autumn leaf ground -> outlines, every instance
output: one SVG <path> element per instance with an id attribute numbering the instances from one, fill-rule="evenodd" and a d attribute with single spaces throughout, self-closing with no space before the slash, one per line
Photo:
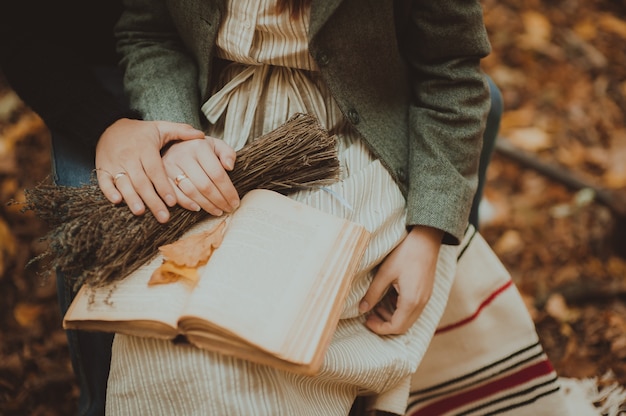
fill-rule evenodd
<path id="1" fill-rule="evenodd" d="M 484 0 L 485 18 L 494 50 L 483 65 L 502 91 L 505 109 L 501 132 L 502 140 L 528 152 L 542 162 L 559 167 L 603 189 L 620 194 L 626 193 L 626 47 L 626 0 L 558 0 L 542 1 Z M 496 151 L 489 170 L 481 231 L 512 275 L 526 301 L 544 347 L 560 375 L 578 378 L 608 376 L 626 386 L 626 262 L 620 248 L 626 246 L 626 234 L 615 233 L 619 220 L 610 208 L 596 200 L 588 189 L 572 189 L 519 161 Z M 24 201 L 23 191 L 47 176 L 50 170 L 48 134 L 41 121 L 19 102 L 6 86 L 0 85 L 0 266 L 0 415 L 72 415 L 78 392 L 72 376 L 65 339 L 56 302 L 54 279 L 45 277 L 45 268 L 25 265 L 44 249 L 40 238 L 47 229 L 32 214 L 20 212 L 19 205 L 5 205 L 10 200 Z"/>

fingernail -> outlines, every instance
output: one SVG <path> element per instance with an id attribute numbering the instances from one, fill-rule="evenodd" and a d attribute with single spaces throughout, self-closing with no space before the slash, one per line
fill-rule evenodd
<path id="1" fill-rule="evenodd" d="M 157 218 L 159 222 L 165 222 L 169 219 L 169 215 L 167 211 L 164 211 L 162 210 L 157 212 Z"/>
<path id="2" fill-rule="evenodd" d="M 201 207 L 195 203 L 191 205 L 191 210 L 196 211 L 196 212 L 201 210 Z"/>
<path id="3" fill-rule="evenodd" d="M 168 206 L 173 206 L 175 205 L 177 201 L 175 197 L 173 195 L 169 194 L 168 193 L 165 197 L 165 201 Z"/>
<path id="4" fill-rule="evenodd" d="M 144 209 L 144 208 L 143 204 L 139 203 L 135 203 L 132 208 L 133 212 L 139 212 Z"/>
<path id="5" fill-rule="evenodd" d="M 234 200 L 232 201 L 231 202 L 231 206 L 235 207 L 233 208 L 238 208 L 240 204 L 240 201 L 238 200 Z"/>
<path id="6" fill-rule="evenodd" d="M 363 313 L 369 310 L 369 303 L 365 300 L 364 300 L 360 302 L 359 307 L 359 312 Z"/>

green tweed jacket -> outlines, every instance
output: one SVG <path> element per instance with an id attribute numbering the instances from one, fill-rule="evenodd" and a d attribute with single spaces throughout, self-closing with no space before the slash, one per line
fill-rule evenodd
<path id="1" fill-rule="evenodd" d="M 483 21 L 483 10 L 478 0 L 312 0 L 309 35 L 310 51 L 340 108 L 396 180 L 405 194 L 408 205 L 407 225 L 427 225 L 443 230 L 445 243 L 457 244 L 465 229 L 477 179 L 477 168 L 485 120 L 490 105 L 487 85 L 479 61 L 491 51 Z M 125 0 L 127 8 L 115 29 L 125 74 L 125 84 L 133 107 L 142 112 L 145 118 L 186 122 L 200 128 L 204 122 L 200 110 L 201 104 L 209 97 L 214 45 L 225 4 L 224 0 Z"/>

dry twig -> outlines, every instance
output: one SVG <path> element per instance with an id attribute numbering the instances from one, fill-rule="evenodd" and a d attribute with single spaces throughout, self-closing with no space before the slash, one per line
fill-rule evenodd
<path id="1" fill-rule="evenodd" d="M 78 187 L 64 187 L 48 184 L 42 184 L 26 191 L 26 210 L 32 210 L 52 228 L 44 238 L 49 242 L 47 251 L 33 260 L 50 260 L 50 268 L 64 274 L 78 285 L 85 283 L 91 286 L 103 285 L 123 278 L 153 257 L 157 252 L 159 246 L 174 242 L 193 225 L 210 215 L 204 211 L 188 211 L 178 206 L 171 208 L 171 220 L 165 224 L 159 223 L 150 212 L 140 216 L 134 216 L 125 204 L 112 205 L 102 194 L 97 183 Z M 263 188 L 286 194 L 305 188 L 326 185 L 336 181 L 339 176 L 339 163 L 336 152 L 336 139 L 323 129 L 316 118 L 310 115 L 296 114 L 282 126 L 260 137 L 237 152 L 236 167 L 228 174 L 241 197 L 252 189 Z"/>

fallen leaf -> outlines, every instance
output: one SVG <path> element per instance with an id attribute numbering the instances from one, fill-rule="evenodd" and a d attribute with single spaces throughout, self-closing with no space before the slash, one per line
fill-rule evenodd
<path id="1" fill-rule="evenodd" d="M 520 88 L 527 83 L 527 76 L 523 71 L 503 65 L 501 65 L 493 69 L 490 73 L 490 75 L 501 88 L 506 88 L 511 87 Z"/>
<path id="2" fill-rule="evenodd" d="M 19 107 L 23 105 L 22 101 L 16 93 L 13 90 L 4 91 L 0 96 L 0 121 L 9 121 L 12 115 Z"/>
<path id="3" fill-rule="evenodd" d="M 508 136 L 509 131 L 519 128 L 524 128 L 532 126 L 536 121 L 537 117 L 536 110 L 533 106 L 526 106 L 518 109 L 507 111 L 502 116 L 500 128 L 506 133 L 505 136 Z"/>
<path id="4" fill-rule="evenodd" d="M 568 306 L 565 299 L 562 294 L 555 293 L 550 296 L 547 301 L 545 307 L 546 312 L 552 317 L 558 321 L 562 323 L 567 323 L 572 322 L 576 319 L 579 314 L 573 309 Z"/>
<path id="5" fill-rule="evenodd" d="M 608 159 L 607 168 L 603 176 L 604 183 L 609 188 L 617 189 L 626 187 L 626 164 L 622 161 L 626 160 L 626 129 L 620 129 L 612 133 L 610 146 L 607 157 Z"/>
<path id="6" fill-rule="evenodd" d="M 621 258 L 617 256 L 611 256 L 606 262 L 606 266 L 610 274 L 617 276 L 626 276 L 626 259 Z"/>
<path id="7" fill-rule="evenodd" d="M 9 267 L 11 263 L 11 259 L 15 256 L 17 248 L 16 240 L 8 224 L 0 217 L 0 280 L 4 276 L 5 272 Z"/>
<path id="8" fill-rule="evenodd" d="M 164 258 L 163 263 L 153 272 L 147 286 L 172 283 L 183 280 L 195 285 L 199 278 L 197 268 L 207 262 L 216 248 L 218 248 L 222 241 L 226 224 L 226 218 L 210 229 L 205 231 L 182 238 L 174 243 L 158 247 Z"/>
<path id="9" fill-rule="evenodd" d="M 535 49 L 540 50 L 545 48 L 547 44 L 549 44 L 552 34 L 552 26 L 550 22 L 544 14 L 534 11 L 527 11 L 522 14 L 522 19 L 524 26 L 525 32 L 521 38 L 521 46 L 531 49 Z"/>
<path id="10" fill-rule="evenodd" d="M 590 19 L 586 19 L 580 22 L 579 22 L 574 25 L 574 32 L 583 39 L 587 41 L 591 40 L 596 38 L 598 32 L 596 23 Z"/>
<path id="11" fill-rule="evenodd" d="M 522 251 L 524 246 L 524 243 L 519 232 L 515 230 L 507 230 L 494 245 L 494 251 L 500 255 L 516 254 Z"/>
<path id="12" fill-rule="evenodd" d="M 552 25 L 549 19 L 542 13 L 535 11 L 527 11 L 522 14 L 522 19 L 524 27 L 524 33 L 520 34 L 518 38 L 518 47 L 524 50 L 536 51 L 557 60 L 563 59 L 566 55 L 562 49 L 557 45 L 552 43 Z"/>
<path id="13" fill-rule="evenodd" d="M 569 146 L 565 147 L 559 147 L 555 149 L 555 157 L 558 162 L 563 165 L 570 168 L 576 169 L 585 162 L 587 148 L 577 141 L 573 141 Z"/>
<path id="14" fill-rule="evenodd" d="M 36 324 L 44 309 L 42 305 L 29 303 L 18 303 L 15 307 L 13 313 L 16 320 L 21 326 L 26 327 L 30 327 Z"/>
<path id="15" fill-rule="evenodd" d="M 615 34 L 625 39 L 626 39 L 626 21 L 620 19 L 608 13 L 603 13 L 599 19 L 599 23 L 602 28 L 607 31 Z"/>
<path id="16" fill-rule="evenodd" d="M 626 335 L 623 334 L 611 341 L 611 345 L 610 346 L 611 352 L 615 354 L 618 357 L 622 359 L 626 358 Z"/>
<path id="17" fill-rule="evenodd" d="M 180 266 L 193 267 L 206 263 L 216 248 L 221 244 L 223 237 L 226 224 L 226 220 L 222 220 L 213 228 L 181 239 L 173 243 L 159 247 L 159 249 L 165 259 L 170 261 Z"/>
<path id="18" fill-rule="evenodd" d="M 170 261 L 164 261 L 161 266 L 154 271 L 148 283 L 148 286 L 173 283 L 183 280 L 188 282 L 194 286 L 198 282 L 199 278 L 198 272 L 196 267 L 187 267 L 178 265 Z"/>
<path id="19" fill-rule="evenodd" d="M 535 152 L 551 148 L 553 144 L 549 135 L 542 129 L 535 127 L 527 127 L 525 128 L 519 128 L 511 130 L 508 137 L 513 145 L 525 151 Z"/>

